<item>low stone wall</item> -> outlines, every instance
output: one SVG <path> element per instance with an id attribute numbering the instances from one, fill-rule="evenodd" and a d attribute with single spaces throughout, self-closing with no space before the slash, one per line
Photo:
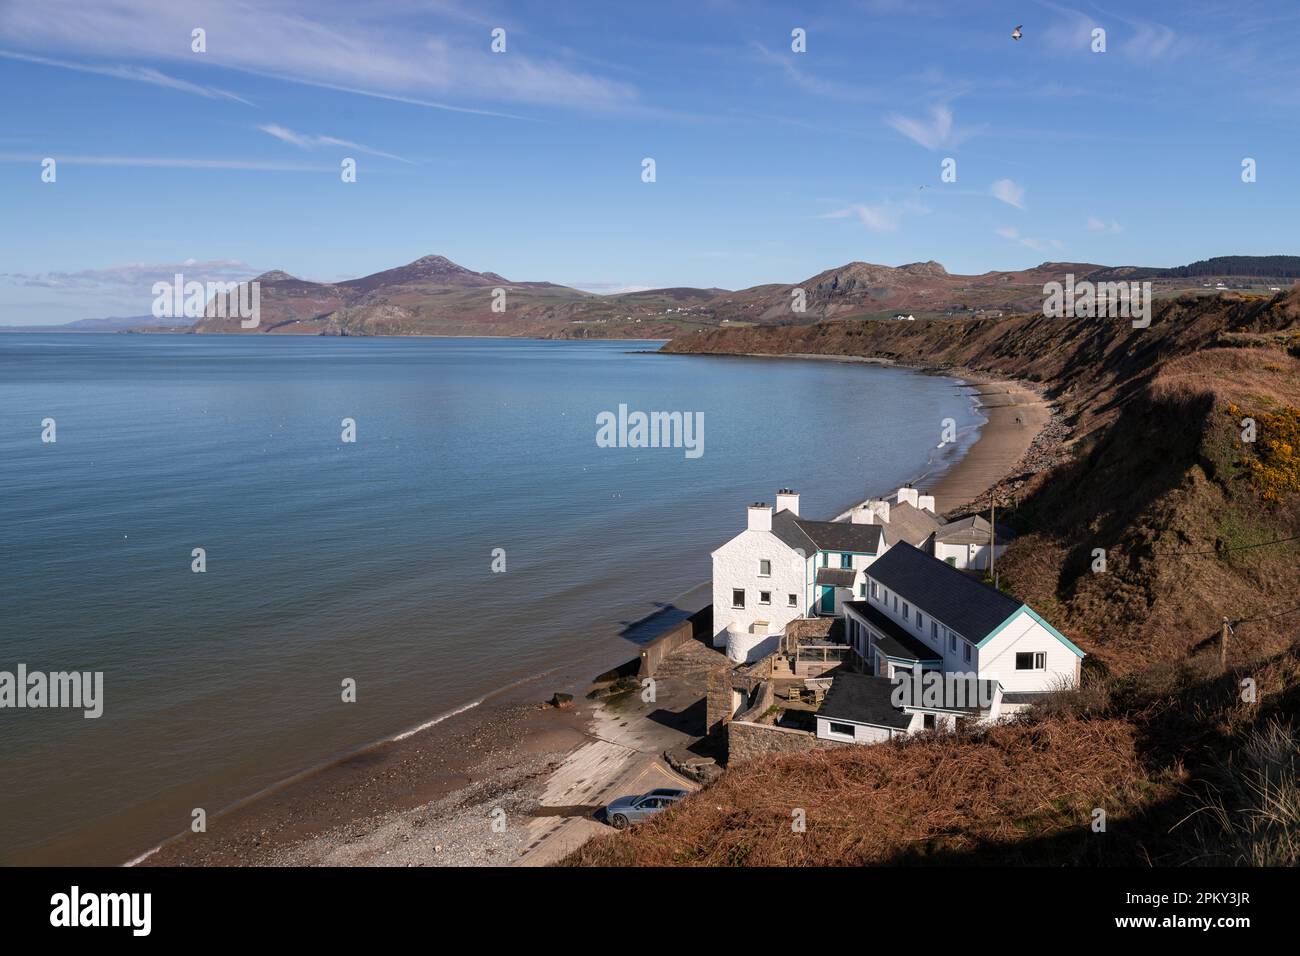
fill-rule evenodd
<path id="1" fill-rule="evenodd" d="M 664 658 L 686 643 L 712 631 L 712 606 L 708 605 L 654 638 L 642 647 L 640 655 L 640 665 L 638 676 L 643 677 L 653 676 Z"/>
<path id="2" fill-rule="evenodd" d="M 772 754 L 806 753 L 815 750 L 826 750 L 846 746 L 857 746 L 852 743 L 819 739 L 811 732 L 765 724 L 761 724 L 736 719 L 727 724 L 728 744 L 728 764 Z"/>
<path id="3" fill-rule="evenodd" d="M 755 691 L 750 691 L 756 696 L 750 708 L 734 717 L 732 721 L 757 721 L 767 713 L 774 703 L 774 690 L 771 681 L 761 681 Z"/>

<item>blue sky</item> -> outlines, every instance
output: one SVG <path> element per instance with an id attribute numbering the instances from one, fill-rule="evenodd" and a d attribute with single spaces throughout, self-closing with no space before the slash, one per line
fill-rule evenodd
<path id="1" fill-rule="evenodd" d="M 677 285 L 738 287 L 794 281 L 855 259 L 894 265 L 935 258 L 955 273 L 1021 268 L 1049 260 L 1170 265 L 1221 254 L 1293 254 L 1300 147 L 1300 4 L 1286 2 L 1064 4 L 1039 0 L 1014 2 L 656 3 L 330 2 L 195 3 L 184 0 L 8 0 L 0 5 L 0 82 L 6 92 L 0 135 L 0 325 L 147 313 L 156 277 L 243 278 L 274 268 L 322 281 L 356 277 L 433 253 L 516 280 L 551 280 L 598 291 Z M 357 183 L 340 181 L 342 158 L 357 159 Z M 957 160 L 957 182 L 939 181 L 944 157 Z M 1241 182 L 1242 158 L 1257 160 L 1257 182 Z M 42 158 L 57 159 L 57 181 L 41 182 Z M 506 30 L 506 52 L 491 53 L 491 30 Z M 1091 52 L 1093 28 L 1106 29 L 1106 53 Z M 191 30 L 206 30 L 206 53 L 191 51 Z M 656 182 L 641 182 L 644 157 L 656 160 Z M 791 51 L 793 29 L 806 30 L 806 53 Z"/>

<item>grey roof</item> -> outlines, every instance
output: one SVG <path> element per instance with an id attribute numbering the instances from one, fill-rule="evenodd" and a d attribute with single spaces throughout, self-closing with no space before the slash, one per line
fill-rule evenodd
<path id="1" fill-rule="evenodd" d="M 957 713 L 975 713 L 982 710 L 981 701 L 993 701 L 1001 682 L 952 672 L 941 672 L 933 670 L 902 680 L 902 701 L 904 710 L 946 711 Z M 936 689 L 939 697 L 937 702 L 933 700 Z M 929 688 L 924 683 L 932 683 Z"/>
<path id="2" fill-rule="evenodd" d="M 905 629 L 867 601 L 849 601 L 844 605 L 866 620 L 880 633 L 881 637 L 874 642 L 880 652 L 891 658 L 919 662 L 942 661 L 942 656 L 928 647 Z"/>
<path id="3" fill-rule="evenodd" d="M 817 712 L 818 717 L 907 730 L 911 723 L 912 716 L 893 706 L 891 699 L 893 684 L 889 678 L 843 672 L 836 674 L 823 702 Z"/>
<path id="4" fill-rule="evenodd" d="M 817 569 L 815 583 L 819 585 L 830 585 L 840 587 L 852 587 L 857 571 L 850 569 L 823 567 Z"/>
<path id="5" fill-rule="evenodd" d="M 943 522 L 932 513 L 926 510 L 916 508 L 909 503 L 905 502 L 890 506 L 888 525 L 889 539 L 894 542 L 905 541 L 918 547 L 927 540 L 930 535 L 943 527 Z"/>
<path id="6" fill-rule="evenodd" d="M 866 572 L 868 576 L 958 633 L 968 641 L 978 644 L 1022 607 L 1022 603 L 904 542 L 898 542 L 874 561 Z"/>
<path id="7" fill-rule="evenodd" d="M 882 528 L 878 525 L 854 524 L 845 522 L 808 521 L 797 517 L 785 509 L 774 514 L 772 522 L 772 532 L 789 547 L 803 551 L 806 556 L 820 550 L 846 552 L 879 553 L 882 543 Z"/>
<path id="8" fill-rule="evenodd" d="M 950 544 L 966 544 L 987 545 L 990 537 L 990 526 L 988 520 L 979 515 L 970 515 L 948 523 L 935 531 L 935 540 Z M 1000 545 L 1009 543 L 1016 535 L 1004 526 L 998 525 L 996 543 Z"/>

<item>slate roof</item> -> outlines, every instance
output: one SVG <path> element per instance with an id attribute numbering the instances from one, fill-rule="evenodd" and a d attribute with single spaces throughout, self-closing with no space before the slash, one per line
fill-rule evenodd
<path id="1" fill-rule="evenodd" d="M 831 686 L 817 712 L 818 717 L 907 730 L 911 723 L 912 716 L 893 706 L 891 699 L 893 684 L 889 678 L 843 672 L 835 675 Z"/>
<path id="2" fill-rule="evenodd" d="M 935 531 L 936 540 L 948 544 L 966 544 L 987 545 L 990 537 L 990 526 L 988 520 L 979 515 L 971 515 L 948 523 Z M 996 539 L 996 543 L 1000 545 L 1008 544 L 1016 535 L 1004 526 L 998 526 Z"/>
<path id="3" fill-rule="evenodd" d="M 856 576 L 856 571 L 849 569 L 823 567 L 817 569 L 815 583 L 819 585 L 829 585 L 839 587 L 851 587 Z"/>
<path id="4" fill-rule="evenodd" d="M 995 680 L 976 679 L 954 672 L 932 671 L 922 673 L 919 685 L 915 675 L 903 681 L 902 700 L 904 708 L 908 710 L 943 711 L 958 713 L 974 713 L 982 710 L 981 701 L 993 701 L 1001 682 Z M 929 688 L 924 685 L 929 682 L 933 682 Z M 937 692 L 938 700 L 934 699 Z"/>
<path id="5" fill-rule="evenodd" d="M 899 542 L 874 561 L 866 572 L 869 577 L 958 633 L 969 642 L 978 644 L 1023 606 L 1020 602 L 904 542 Z"/>
<path id="6" fill-rule="evenodd" d="M 801 550 L 808 556 L 819 550 L 878 554 L 882 546 L 882 528 L 878 525 L 854 524 L 847 522 L 810 521 L 798 518 L 786 509 L 773 515 L 772 533 L 790 547 Z"/>
<path id="7" fill-rule="evenodd" d="M 931 534 L 944 527 L 943 522 L 930 512 L 915 507 L 906 502 L 890 506 L 889 519 L 886 526 L 889 532 L 889 540 L 893 542 L 905 541 L 919 548 Z"/>
<path id="8" fill-rule="evenodd" d="M 875 643 L 880 652 L 891 658 L 920 662 L 942 661 L 942 655 L 934 651 L 905 629 L 867 601 L 851 601 L 844 604 L 866 620 L 879 632 L 880 636 Z"/>

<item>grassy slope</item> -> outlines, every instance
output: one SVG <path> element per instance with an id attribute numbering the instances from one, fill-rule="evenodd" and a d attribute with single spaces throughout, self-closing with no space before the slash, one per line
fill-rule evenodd
<path id="1" fill-rule="evenodd" d="M 1015 724 L 979 734 L 917 739 L 901 745 L 845 749 L 736 765 L 705 792 L 645 827 L 593 841 L 569 860 L 578 864 L 849 864 L 905 862 L 1162 863 L 1300 863 L 1300 797 L 1295 789 L 1296 713 L 1300 700 L 1300 614 L 1261 616 L 1300 603 L 1300 564 L 1296 542 L 1244 547 L 1300 534 L 1300 362 L 1296 361 L 1298 297 L 1293 293 L 1271 299 L 1187 300 L 1166 304 L 1148 331 L 1109 323 L 1018 317 L 997 322 L 891 324 L 885 327 L 735 330 L 673 343 L 675 351 L 885 353 L 913 364 L 953 364 L 1044 381 L 1075 427 L 1076 456 L 1038 483 L 1014 514 L 1023 534 L 1002 564 L 1002 586 L 1039 608 L 1089 653 L 1083 690 L 1062 696 Z M 1223 614 L 1238 620 L 1226 674 L 1218 670 L 1216 636 Z M 1260 425 L 1255 444 L 1240 441 L 1240 419 L 1249 415 Z M 807 810 L 808 833 L 792 834 L 789 821 L 795 807 Z M 1106 809 L 1109 837 L 1091 830 L 1092 809 Z M 1256 703 L 1240 700 L 1240 682 L 1249 677 L 1259 689 Z M 1092 573 L 1094 547 L 1107 551 L 1107 572 Z"/>

